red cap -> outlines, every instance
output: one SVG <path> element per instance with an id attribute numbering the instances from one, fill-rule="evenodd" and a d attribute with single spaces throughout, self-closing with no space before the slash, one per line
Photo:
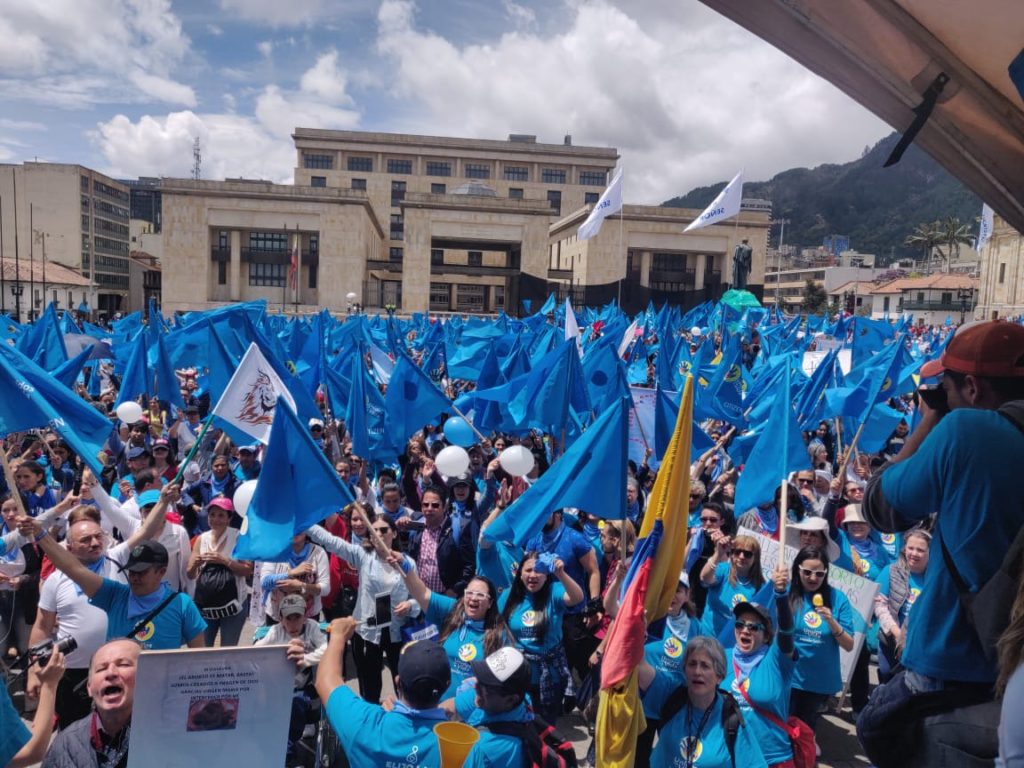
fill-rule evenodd
<path id="1" fill-rule="evenodd" d="M 921 369 L 921 377 L 932 377 L 949 370 L 964 374 L 990 378 L 1015 377 L 1024 377 L 1024 326 L 1000 320 L 980 322 L 962 326 L 950 341 L 939 360 L 926 363 Z"/>

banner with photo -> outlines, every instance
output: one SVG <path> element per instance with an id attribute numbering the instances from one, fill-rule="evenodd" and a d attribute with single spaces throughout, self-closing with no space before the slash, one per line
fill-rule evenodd
<path id="1" fill-rule="evenodd" d="M 284 646 L 251 647 L 144 651 L 139 658 L 130 740 L 128 768 L 162 768 L 172 765 L 284 765 L 296 665 L 287 659 Z"/>

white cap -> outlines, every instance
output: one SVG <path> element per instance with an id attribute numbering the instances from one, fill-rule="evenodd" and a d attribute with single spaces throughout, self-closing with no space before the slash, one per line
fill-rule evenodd
<path id="1" fill-rule="evenodd" d="M 678 583 L 684 586 L 689 589 L 690 585 L 689 580 L 689 576 L 685 568 L 680 574 Z"/>
<path id="2" fill-rule="evenodd" d="M 690 331 L 691 335 L 696 336 L 701 336 L 702 334 L 701 328 L 698 326 L 693 326 Z"/>
<path id="3" fill-rule="evenodd" d="M 323 428 L 325 423 L 321 420 L 316 418 L 310 418 L 308 422 L 308 428 L 311 429 L 316 426 Z"/>

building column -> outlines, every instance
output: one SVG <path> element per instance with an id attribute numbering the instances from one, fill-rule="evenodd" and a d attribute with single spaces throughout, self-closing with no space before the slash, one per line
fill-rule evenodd
<path id="1" fill-rule="evenodd" d="M 694 290 L 704 290 L 705 263 L 708 257 L 703 254 L 687 254 L 687 260 L 688 264 L 691 257 L 696 260 L 695 271 Z"/>
<path id="2" fill-rule="evenodd" d="M 230 233 L 230 259 L 228 269 L 228 275 L 229 293 L 232 301 L 236 302 L 240 301 L 242 264 L 241 259 L 241 232 L 233 229 Z"/>
<path id="3" fill-rule="evenodd" d="M 646 288 L 650 286 L 650 275 L 652 259 L 652 252 L 648 250 L 640 251 L 641 262 L 640 277 L 640 285 Z"/>

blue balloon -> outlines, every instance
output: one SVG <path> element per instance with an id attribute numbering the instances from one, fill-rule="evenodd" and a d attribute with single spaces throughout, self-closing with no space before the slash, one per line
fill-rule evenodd
<path id="1" fill-rule="evenodd" d="M 443 428 L 443 432 L 447 440 L 451 444 L 465 448 L 474 444 L 476 439 L 473 431 L 470 425 L 462 418 L 457 416 L 446 419 Z"/>

